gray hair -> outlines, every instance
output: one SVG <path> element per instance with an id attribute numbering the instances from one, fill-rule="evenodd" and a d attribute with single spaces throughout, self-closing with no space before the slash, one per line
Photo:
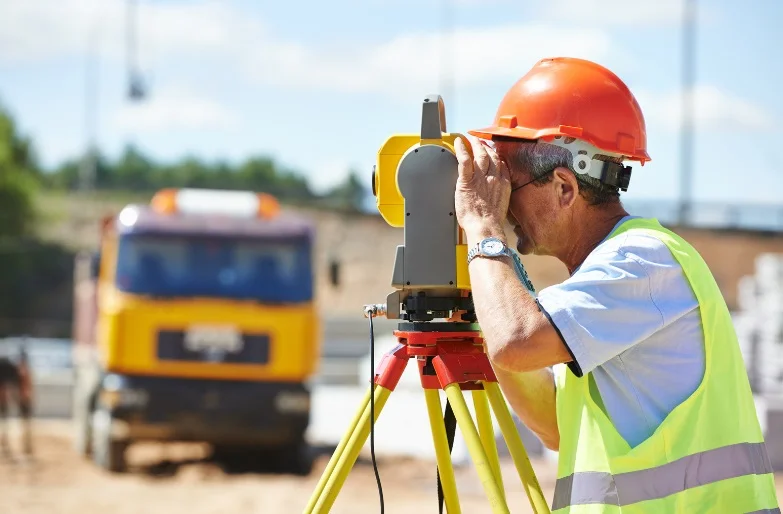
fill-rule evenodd
<path id="1" fill-rule="evenodd" d="M 517 144 L 517 148 L 513 155 L 514 162 L 510 164 L 512 169 L 528 170 L 531 174 L 534 181 L 532 185 L 541 186 L 551 181 L 553 177 L 551 173 L 555 168 L 562 167 L 569 169 L 575 176 L 579 185 L 579 194 L 591 205 L 619 203 L 619 192 L 618 188 L 605 184 L 593 177 L 575 171 L 573 167 L 574 157 L 569 150 L 561 147 L 541 142 L 526 142 Z M 595 155 L 594 159 L 621 163 L 623 158 L 601 155 Z"/>

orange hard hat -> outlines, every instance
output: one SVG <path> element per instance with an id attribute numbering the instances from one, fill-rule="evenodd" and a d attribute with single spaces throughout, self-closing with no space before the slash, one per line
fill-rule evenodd
<path id="1" fill-rule="evenodd" d="M 468 132 L 473 135 L 485 139 L 502 136 L 530 140 L 550 140 L 555 136 L 573 137 L 586 142 L 609 155 L 622 155 L 625 159 L 645 162 L 651 160 L 646 150 L 646 129 L 643 114 L 634 96 L 625 84 L 613 73 L 601 65 L 583 59 L 559 57 L 542 59 L 526 74 L 514 84 L 501 101 L 492 126 Z"/>

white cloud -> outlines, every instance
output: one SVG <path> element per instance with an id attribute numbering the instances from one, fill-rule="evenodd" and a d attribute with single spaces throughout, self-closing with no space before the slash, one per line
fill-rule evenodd
<path id="1" fill-rule="evenodd" d="M 699 130 L 768 129 L 775 127 L 769 112 L 749 100 L 735 96 L 712 85 L 702 84 L 693 88 L 693 113 L 695 125 Z M 643 90 L 632 89 L 645 115 L 647 123 L 658 123 L 668 129 L 678 129 L 682 119 L 682 94 L 678 92 L 658 94 Z"/>
<path id="2" fill-rule="evenodd" d="M 94 7 L 93 3 L 85 0 L 65 0 L 61 2 L 54 0 L 28 0 L 30 1 L 0 2 L 0 59 L 12 61 L 47 57 L 71 52 L 85 44 L 87 36 L 93 32 L 85 22 L 90 18 L 90 7 Z"/>
<path id="3" fill-rule="evenodd" d="M 245 68 L 257 81 L 306 89 L 329 89 L 344 92 L 379 92 L 407 99 L 413 94 L 417 96 L 434 91 L 440 86 L 441 60 L 444 41 L 439 35 L 430 33 L 403 34 L 384 43 L 367 47 L 352 47 L 339 50 L 331 49 L 327 50 L 290 43 L 278 43 L 274 52 L 258 52 L 246 56 Z M 456 83 L 461 88 L 475 85 L 519 78 L 521 72 L 543 56 L 564 55 L 601 60 L 609 55 L 611 48 L 610 39 L 606 33 L 596 29 L 565 30 L 543 25 L 506 25 L 475 29 L 457 29 L 450 36 L 447 53 Z"/>
<path id="4" fill-rule="evenodd" d="M 675 24 L 681 22 L 683 14 L 683 0 L 550 0 L 545 3 L 542 13 L 551 21 L 559 21 L 582 22 L 585 26 L 606 25 L 621 25 L 626 26 L 643 25 Z"/>
<path id="5" fill-rule="evenodd" d="M 105 58 L 125 59 L 127 0 L 23 0 L 0 3 L 0 60 L 28 60 L 98 52 Z M 137 12 L 138 52 L 142 59 L 146 56 L 155 59 L 178 54 L 202 55 L 206 53 L 220 53 L 259 37 L 264 32 L 261 24 L 223 2 L 211 0 L 196 3 L 168 4 L 139 3 Z"/>
<path id="6" fill-rule="evenodd" d="M 187 91 L 169 89 L 155 92 L 150 99 L 138 104 L 125 104 L 117 112 L 114 120 L 118 128 L 148 132 L 157 132 L 178 129 L 184 130 L 215 129 L 224 129 L 236 127 L 238 120 L 236 115 L 215 101 L 195 95 Z"/>
<path id="7" fill-rule="evenodd" d="M 349 43 L 342 47 L 308 46 L 295 41 L 278 39 L 266 32 L 260 20 L 227 3 L 212 0 L 207 2 L 166 4 L 140 3 L 138 15 L 139 60 L 143 69 L 169 57 L 197 60 L 207 66 L 235 66 L 256 82 L 296 88 L 348 92 L 378 92 L 405 99 L 436 91 L 441 87 L 441 59 L 445 56 L 459 88 L 485 83 L 515 79 L 539 58 L 554 55 L 566 55 L 601 60 L 619 53 L 612 46 L 608 34 L 597 28 L 567 29 L 547 25 L 511 24 L 474 29 L 456 29 L 445 39 L 437 33 L 427 32 L 400 35 L 383 43 L 372 45 Z M 98 41 L 102 58 L 125 60 L 125 0 L 27 0 L 23 2 L 0 2 L 0 60 L 36 59 L 85 53 L 91 37 Z"/>

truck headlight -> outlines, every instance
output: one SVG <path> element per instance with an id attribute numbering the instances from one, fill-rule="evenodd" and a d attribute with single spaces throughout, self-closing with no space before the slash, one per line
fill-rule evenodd
<path id="1" fill-rule="evenodd" d="M 127 379 L 121 375 L 113 374 L 109 374 L 104 377 L 99 399 L 101 404 L 110 408 L 121 407 L 141 407 L 147 404 L 148 396 L 146 390 L 133 388 Z"/>
<path id="2" fill-rule="evenodd" d="M 307 393 L 299 392 L 285 392 L 278 393 L 275 398 L 275 406 L 279 412 L 298 413 L 307 413 L 310 409 L 310 398 Z"/>
<path id="3" fill-rule="evenodd" d="M 123 407 L 141 407 L 145 406 L 148 400 L 147 392 L 143 390 L 133 389 L 107 390 L 103 389 L 100 393 L 100 403 L 110 408 Z"/>

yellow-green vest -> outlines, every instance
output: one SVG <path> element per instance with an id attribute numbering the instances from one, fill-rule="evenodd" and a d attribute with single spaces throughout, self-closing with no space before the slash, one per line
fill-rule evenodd
<path id="1" fill-rule="evenodd" d="M 775 491 L 774 479 L 737 338 L 727 306 L 709 269 L 698 253 L 681 238 L 651 219 L 633 219 L 621 224 L 608 237 L 613 237 L 630 230 L 658 238 L 668 247 L 682 268 L 699 304 L 704 336 L 706 365 L 703 379 L 694 393 L 672 411 L 650 437 L 632 449 L 591 395 L 592 373 L 578 379 L 564 364 L 555 366 L 557 417 L 560 436 L 558 475 L 552 506 L 553 514 L 605 513 L 621 514 L 654 513 L 701 514 L 780 513 Z"/>

